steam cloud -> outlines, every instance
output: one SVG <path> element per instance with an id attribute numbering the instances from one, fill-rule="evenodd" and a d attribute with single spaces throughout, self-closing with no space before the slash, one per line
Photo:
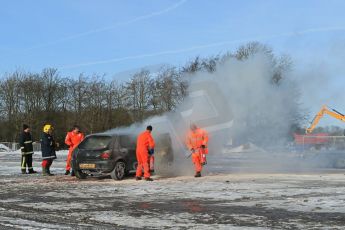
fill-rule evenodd
<path id="1" fill-rule="evenodd" d="M 188 97 L 173 111 L 160 116 L 151 118 L 140 124 L 136 124 L 126 128 L 113 130 L 110 132 L 123 132 L 137 134 L 150 124 L 154 126 L 153 135 L 157 139 L 161 134 L 169 133 L 172 140 L 175 163 L 172 170 L 177 175 L 193 173 L 192 159 L 187 159 L 187 150 L 185 146 L 185 136 L 191 123 L 196 124 L 209 132 L 210 139 L 209 144 L 209 154 L 221 161 L 221 154 L 224 147 L 231 141 L 236 145 L 250 142 L 266 147 L 285 143 L 297 109 L 293 83 L 286 79 L 278 85 L 272 83 L 272 62 L 264 55 L 258 54 L 244 61 L 239 61 L 234 58 L 218 65 L 215 72 L 211 73 L 205 72 L 198 72 L 194 74 L 185 76 L 189 82 Z"/>

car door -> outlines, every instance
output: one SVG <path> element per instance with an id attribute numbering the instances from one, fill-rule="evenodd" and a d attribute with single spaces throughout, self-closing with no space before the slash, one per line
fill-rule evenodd
<path id="1" fill-rule="evenodd" d="M 127 165 L 128 171 L 136 170 L 137 163 L 136 154 L 135 149 L 136 151 L 135 137 L 134 137 L 130 135 L 120 135 L 119 138 L 119 150 L 122 154 L 125 160 Z"/>

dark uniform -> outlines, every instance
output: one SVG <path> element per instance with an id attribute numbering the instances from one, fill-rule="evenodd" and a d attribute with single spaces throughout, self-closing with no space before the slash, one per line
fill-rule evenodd
<path id="1" fill-rule="evenodd" d="M 26 174 L 26 166 L 28 169 L 28 173 L 30 174 L 35 173 L 37 172 L 33 170 L 32 163 L 33 147 L 33 143 L 31 133 L 26 129 L 30 128 L 26 125 L 22 125 L 24 130 L 20 136 L 19 141 L 22 157 L 21 158 L 21 168 L 22 174 Z"/>
<path id="2" fill-rule="evenodd" d="M 55 149 L 56 145 L 53 136 L 47 131 L 53 128 L 52 127 L 51 125 L 45 125 L 44 127 L 44 131 L 42 135 L 41 141 L 42 161 L 42 169 L 43 175 L 54 175 L 50 173 L 50 168 L 54 159 L 56 159 L 56 154 Z"/>

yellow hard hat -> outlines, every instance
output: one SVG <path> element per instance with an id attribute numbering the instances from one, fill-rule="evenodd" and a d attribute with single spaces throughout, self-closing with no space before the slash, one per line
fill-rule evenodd
<path id="1" fill-rule="evenodd" d="M 44 124 L 43 131 L 43 132 L 47 132 L 46 133 L 51 129 L 53 129 L 52 125 L 48 124 L 46 124 L 45 126 Z"/>

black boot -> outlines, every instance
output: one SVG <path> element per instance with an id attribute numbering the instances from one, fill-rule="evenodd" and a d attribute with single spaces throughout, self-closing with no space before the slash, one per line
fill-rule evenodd
<path id="1" fill-rule="evenodd" d="M 149 177 L 145 178 L 145 181 L 153 181 L 153 179 Z"/>
<path id="2" fill-rule="evenodd" d="M 31 168 L 30 170 L 29 168 L 29 174 L 33 174 L 38 172 L 36 171 Z"/>
<path id="3" fill-rule="evenodd" d="M 71 175 L 71 176 L 75 176 L 74 170 L 72 168 Z"/>
<path id="4" fill-rule="evenodd" d="M 21 174 L 26 174 L 26 169 L 21 169 Z"/>
<path id="5" fill-rule="evenodd" d="M 49 176 L 53 176 L 55 175 L 50 172 L 50 167 L 47 167 L 46 170 L 47 175 Z"/>
<path id="6" fill-rule="evenodd" d="M 70 173 L 70 171 L 68 170 L 66 170 L 64 175 L 69 175 Z"/>
<path id="7" fill-rule="evenodd" d="M 201 173 L 200 172 L 196 172 L 195 176 L 193 177 L 201 177 Z"/>

